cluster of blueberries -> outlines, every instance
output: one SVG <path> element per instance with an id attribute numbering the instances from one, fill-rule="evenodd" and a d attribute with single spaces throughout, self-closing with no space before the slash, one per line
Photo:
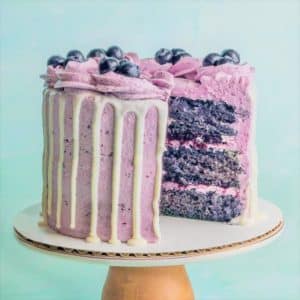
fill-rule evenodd
<path id="1" fill-rule="evenodd" d="M 238 52 L 232 49 L 225 49 L 221 54 L 215 53 L 211 53 L 207 55 L 204 59 L 202 63 L 203 66 L 216 66 L 221 65 L 226 63 L 239 64 L 240 62 L 240 56 Z"/>
<path id="2" fill-rule="evenodd" d="M 221 54 L 215 53 L 211 53 L 206 56 L 203 61 L 203 66 L 216 66 L 227 63 L 238 64 L 240 63 L 240 57 L 238 53 L 234 50 L 232 49 L 225 49 Z M 155 59 L 159 64 L 163 64 L 170 63 L 175 64 L 183 57 L 190 56 L 192 56 L 183 49 L 179 48 L 174 48 L 170 50 L 165 48 L 160 48 L 155 54 Z"/>
<path id="3" fill-rule="evenodd" d="M 170 50 L 165 48 L 160 48 L 155 54 L 155 60 L 160 64 L 172 63 L 173 64 L 177 63 L 182 57 L 190 56 L 192 56 L 188 53 L 183 49 L 179 48 L 174 48 Z"/>
<path id="4" fill-rule="evenodd" d="M 130 77 L 140 77 L 140 71 L 139 66 L 133 63 L 124 57 L 124 53 L 120 47 L 116 46 L 111 46 L 106 50 L 99 48 L 94 49 L 89 52 L 86 57 L 78 50 L 72 50 L 67 53 L 66 58 L 58 55 L 51 56 L 47 61 L 47 65 L 50 65 L 54 67 L 60 66 L 65 67 L 69 61 L 83 62 L 89 58 L 96 57 L 100 58 L 99 69 L 99 73 L 102 74 L 112 71 Z M 203 61 L 203 66 L 216 66 L 227 63 L 240 64 L 240 56 L 234 49 L 226 49 L 221 54 L 215 53 L 211 53 L 206 56 Z M 160 48 L 155 54 L 155 60 L 160 64 L 170 63 L 175 64 L 182 58 L 191 55 L 181 48 L 174 48 L 170 50 L 165 48 Z"/>
<path id="5" fill-rule="evenodd" d="M 72 50 L 68 52 L 66 58 L 56 55 L 50 57 L 47 62 L 47 65 L 50 65 L 54 67 L 60 66 L 65 67 L 69 61 L 83 62 L 87 60 L 86 59 L 96 57 L 100 58 L 99 69 L 99 73 L 102 74 L 112 71 L 119 73 L 126 76 L 133 77 L 139 77 L 140 73 L 139 66 L 133 63 L 124 57 L 124 53 L 120 47 L 116 46 L 111 46 L 106 50 L 99 48 L 91 50 L 87 55 L 87 57 L 85 58 L 81 51 L 77 50 Z"/>

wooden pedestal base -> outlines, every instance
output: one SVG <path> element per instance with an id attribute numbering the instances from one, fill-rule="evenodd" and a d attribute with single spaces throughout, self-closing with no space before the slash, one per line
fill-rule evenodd
<path id="1" fill-rule="evenodd" d="M 108 275 L 103 289 L 102 300 L 194 300 L 193 291 L 187 274 L 184 265 L 179 266 L 153 267 L 110 267 Z"/>

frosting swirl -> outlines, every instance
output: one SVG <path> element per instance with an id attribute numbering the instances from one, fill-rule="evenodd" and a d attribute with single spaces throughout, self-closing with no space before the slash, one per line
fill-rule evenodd
<path id="1" fill-rule="evenodd" d="M 107 94 L 112 94 L 123 99 L 141 99 L 158 98 L 162 100 L 167 101 L 170 96 L 183 96 L 195 99 L 204 95 L 218 95 L 220 92 L 215 92 L 216 88 L 221 89 L 220 84 L 226 82 L 234 85 L 238 84 L 241 88 L 246 89 L 254 72 L 254 68 L 247 64 L 238 65 L 232 64 L 225 64 L 217 66 L 209 66 L 203 67 L 200 59 L 187 56 L 182 58 L 174 65 L 168 63 L 161 65 L 153 59 L 140 59 L 136 53 L 130 52 L 125 54 L 125 58 L 138 65 L 139 65 L 141 74 L 139 78 L 128 77 L 114 72 L 110 72 L 103 74 L 99 74 L 98 68 L 99 62 L 99 58 L 90 58 L 84 62 L 69 61 L 65 68 L 48 66 L 46 74 L 41 76 L 45 81 L 45 84 L 50 87 L 57 88 L 75 88 L 92 90 Z"/>
<path id="2" fill-rule="evenodd" d="M 160 65 L 153 59 L 147 59 L 141 60 L 140 66 L 144 73 L 145 74 L 153 74 L 158 71 L 166 71 L 174 77 L 174 85 L 171 92 L 171 96 L 186 97 L 194 99 L 201 98 L 217 98 L 222 99 L 228 96 L 228 92 L 225 92 L 225 87 L 230 85 L 232 89 L 239 90 L 246 90 L 254 73 L 254 68 L 247 64 L 238 65 L 229 63 L 216 66 L 202 66 L 202 60 L 191 57 L 183 57 L 175 65 L 169 64 Z"/>
<path id="3" fill-rule="evenodd" d="M 110 72 L 103 74 L 99 74 L 98 69 L 98 60 L 94 58 L 91 58 L 84 62 L 69 61 L 65 68 L 48 66 L 46 75 L 40 76 L 44 79 L 47 86 L 55 88 L 72 88 L 87 89 L 104 93 L 112 94 L 123 99 L 141 99 L 158 98 L 166 101 L 169 97 L 174 84 L 173 76 L 166 72 L 156 70 L 156 71 L 151 74 L 141 74 L 140 78 L 134 78 L 125 76 L 114 72 Z M 128 53 L 125 57 L 135 62 L 135 63 L 139 61 L 138 56 L 132 53 Z"/>

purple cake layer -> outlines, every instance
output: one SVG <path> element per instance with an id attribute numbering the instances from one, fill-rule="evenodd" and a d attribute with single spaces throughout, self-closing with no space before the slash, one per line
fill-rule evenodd
<path id="1" fill-rule="evenodd" d="M 164 155 L 164 169 L 165 171 L 164 180 L 177 183 L 185 186 L 192 184 L 212 185 L 224 188 L 235 187 L 239 187 L 239 176 L 243 171 L 239 165 L 238 156 L 236 152 L 225 150 L 215 150 L 211 148 L 203 149 L 197 149 L 190 147 L 185 147 L 181 146 L 178 148 L 168 147 L 168 148 Z"/>
<path id="2" fill-rule="evenodd" d="M 244 209 L 243 205 L 238 198 L 232 195 L 223 195 L 213 191 L 205 192 L 200 192 L 195 189 L 183 190 L 165 190 L 164 188 L 163 192 L 160 207 L 162 214 L 170 216 L 183 217 L 213 221 L 227 222 L 240 215 L 242 210 Z"/>
<path id="3" fill-rule="evenodd" d="M 223 101 L 197 100 L 193 100 L 183 97 L 172 97 L 169 101 L 169 116 L 170 120 L 168 128 L 168 136 L 169 140 L 176 140 L 185 141 L 192 140 L 197 138 L 198 142 L 202 141 L 209 144 L 221 144 L 226 136 L 235 136 L 236 132 L 231 125 L 236 122 L 237 116 L 242 113 L 236 111 L 235 107 Z"/>

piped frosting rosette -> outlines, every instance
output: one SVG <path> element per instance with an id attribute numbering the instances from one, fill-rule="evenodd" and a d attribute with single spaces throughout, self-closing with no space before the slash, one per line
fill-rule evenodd
<path id="1" fill-rule="evenodd" d="M 173 86 L 173 76 L 166 72 L 160 71 L 156 71 L 149 77 L 142 74 L 140 78 L 135 78 L 127 77 L 117 73 L 110 72 L 102 75 L 98 74 L 94 74 L 92 75 L 96 83 L 96 90 L 103 93 L 110 93 L 124 99 L 142 99 L 159 98 L 164 100 L 168 100 Z"/>
<path id="2" fill-rule="evenodd" d="M 128 77 L 114 72 L 110 72 L 103 74 L 99 74 L 99 60 L 91 58 L 84 62 L 69 61 L 65 68 L 48 66 L 47 74 L 41 76 L 49 87 L 60 88 L 71 88 L 86 89 L 96 91 L 107 94 L 112 94 L 123 99 L 143 99 L 158 98 L 164 100 L 168 100 L 169 97 L 174 84 L 173 75 L 161 69 L 157 69 L 150 73 L 148 72 L 141 72 L 141 76 L 137 78 Z M 133 53 L 130 53 L 124 56 L 138 64 L 139 60 L 137 55 Z"/>
<path id="3" fill-rule="evenodd" d="M 124 55 L 124 58 L 139 66 L 140 70 L 140 77 L 129 77 L 116 72 L 110 72 L 102 74 L 99 73 L 99 58 L 91 58 L 84 62 L 69 61 L 65 67 L 58 66 L 55 68 L 48 65 L 47 74 L 42 76 L 47 86 L 57 88 L 71 88 L 86 89 L 108 94 L 112 94 L 123 99 L 141 99 L 158 98 L 164 100 L 168 100 L 169 96 L 184 96 L 196 98 L 200 95 L 209 97 L 212 94 L 223 94 L 219 91 L 218 86 L 222 87 L 225 81 L 230 82 L 233 88 L 238 85 L 246 88 L 250 81 L 250 78 L 254 72 L 253 68 L 247 64 L 238 65 L 229 63 L 216 66 L 202 66 L 202 60 L 189 56 L 183 57 L 175 64 L 168 63 L 160 64 L 153 59 L 140 59 L 136 53 L 130 52 Z"/>
<path id="4" fill-rule="evenodd" d="M 168 72 L 174 76 L 175 77 L 179 77 L 194 80 L 195 76 L 196 76 L 198 71 L 201 64 L 201 62 L 199 59 L 191 57 L 183 57 L 183 58 L 179 60 L 176 64 L 167 63 L 162 65 L 158 63 L 153 59 L 144 59 L 140 61 L 140 66 L 142 73 L 147 74 L 152 74 L 159 70 L 160 71 L 164 71 Z"/>
<path id="5" fill-rule="evenodd" d="M 47 73 L 40 76 L 43 80 L 44 78 L 45 86 L 47 86 L 53 88 L 54 88 L 55 83 L 59 80 L 58 79 L 57 73 L 59 69 L 63 70 L 63 68 L 59 66 L 58 66 L 55 68 L 51 65 L 47 67 Z"/>
<path id="6" fill-rule="evenodd" d="M 217 66 L 211 66 L 203 67 L 199 68 L 194 80 L 206 85 L 211 81 L 224 81 L 229 82 L 229 81 L 233 82 L 240 83 L 244 89 L 249 83 L 250 78 L 254 75 L 254 68 L 247 64 L 238 65 L 234 64 L 224 64 Z"/>
<path id="7" fill-rule="evenodd" d="M 229 63 L 216 66 L 202 66 L 202 60 L 187 56 L 182 58 L 174 65 L 168 63 L 161 65 L 153 59 L 143 59 L 140 64 L 144 74 L 152 74 L 158 70 L 163 70 L 168 72 L 174 76 L 174 86 L 171 93 L 172 96 L 178 96 L 192 98 L 206 97 L 208 98 L 212 96 L 221 97 L 226 92 L 222 89 L 225 85 L 224 83 L 230 84 L 233 90 L 246 89 L 254 73 L 254 68 L 247 64 L 229 64 Z"/>

